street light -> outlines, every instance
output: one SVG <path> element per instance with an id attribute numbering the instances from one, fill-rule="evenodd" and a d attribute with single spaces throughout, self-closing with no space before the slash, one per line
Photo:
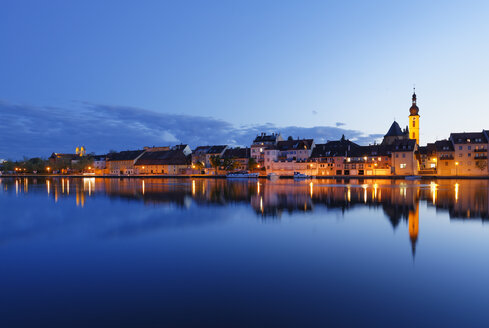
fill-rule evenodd
<path id="1" fill-rule="evenodd" d="M 458 168 L 459 162 L 455 162 L 456 170 L 456 176 L 458 176 Z"/>

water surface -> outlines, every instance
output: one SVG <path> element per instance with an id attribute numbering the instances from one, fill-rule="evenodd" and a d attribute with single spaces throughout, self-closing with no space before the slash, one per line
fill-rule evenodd
<path id="1" fill-rule="evenodd" d="M 205 179 L 136 179 L 2 178 L 0 184 L 0 327 L 300 327 L 313 326 L 456 327 L 487 326 L 489 289 L 489 227 L 485 224 L 489 216 L 488 180 L 453 180 L 413 181 L 376 180 L 250 181 L 233 181 Z"/>

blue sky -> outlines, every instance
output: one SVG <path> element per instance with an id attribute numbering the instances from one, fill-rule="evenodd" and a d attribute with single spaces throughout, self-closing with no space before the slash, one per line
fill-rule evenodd
<path id="1" fill-rule="evenodd" d="M 182 142 L 196 146 L 203 143 L 227 143 L 243 145 L 260 129 L 326 140 L 346 135 L 366 144 L 386 132 L 394 119 L 406 126 L 413 84 L 416 84 L 421 118 L 421 144 L 447 137 L 451 131 L 478 131 L 489 126 L 485 95 L 489 89 L 488 2 L 480 1 L 125 1 L 19 1 L 1 2 L 0 20 L 0 158 L 38 155 L 47 156 L 53 151 L 66 152 L 81 144 L 94 152 Z"/>

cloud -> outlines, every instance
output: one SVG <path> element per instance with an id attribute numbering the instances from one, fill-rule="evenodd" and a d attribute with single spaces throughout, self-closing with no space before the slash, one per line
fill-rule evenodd
<path id="1" fill-rule="evenodd" d="M 319 114 L 318 113 L 316 110 L 312 110 L 312 114 L 315 115 Z"/>
<path id="2" fill-rule="evenodd" d="M 309 128 L 293 126 L 280 127 L 271 123 L 237 126 L 225 121 L 209 117 L 160 113 L 150 110 L 130 107 L 101 105 L 86 103 L 77 103 L 76 108 L 44 107 L 29 106 L 0 102 L 0 158 L 20 159 L 23 155 L 48 157 L 52 152 L 73 152 L 75 147 L 84 145 L 88 152 L 104 153 L 112 149 L 117 150 L 139 149 L 145 146 L 157 146 L 183 143 L 187 143 L 193 148 L 199 145 L 218 144 L 227 144 L 233 146 L 249 146 L 256 135 L 262 132 L 280 132 L 284 136 L 315 138 L 316 144 L 340 138 L 343 133 L 349 139 L 364 143 L 373 142 L 379 135 L 366 135 L 360 131 L 343 129 L 339 127 L 319 126 Z"/>
<path id="3" fill-rule="evenodd" d="M 337 122 L 335 123 L 336 127 L 338 127 L 346 125 L 346 123 L 341 122 Z"/>

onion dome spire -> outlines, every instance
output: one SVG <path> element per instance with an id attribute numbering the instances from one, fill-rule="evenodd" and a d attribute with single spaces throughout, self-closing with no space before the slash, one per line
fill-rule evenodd
<path id="1" fill-rule="evenodd" d="M 410 115 L 413 116 L 419 115 L 419 109 L 416 104 L 417 100 L 417 97 L 415 92 L 415 88 L 413 88 L 412 103 L 412 105 L 410 109 Z"/>

